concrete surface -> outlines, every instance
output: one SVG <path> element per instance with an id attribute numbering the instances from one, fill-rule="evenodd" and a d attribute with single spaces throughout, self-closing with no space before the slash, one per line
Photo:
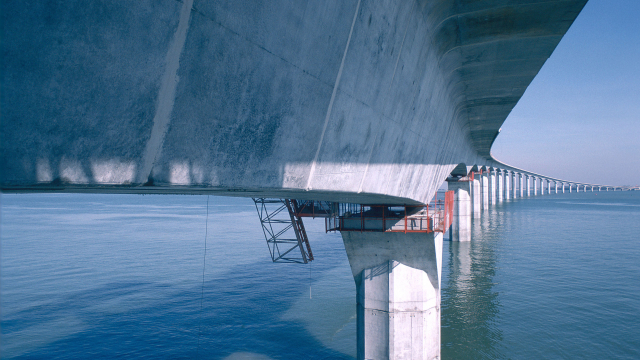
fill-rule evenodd
<path id="1" fill-rule="evenodd" d="M 355 202 L 425 203 L 449 174 L 459 164 L 501 165 L 490 156 L 490 148 L 504 120 L 587 1 L 460 1 L 440 0 L 419 2 L 354 0 L 343 1 L 149 0 L 47 2 L 7 0 L 2 4 L 2 35 L 0 153 L 0 190 L 9 191 L 127 192 L 132 193 L 208 193 L 244 196 L 274 196 L 282 194 L 295 198 L 343 200 L 343 194 Z"/>
<path id="2" fill-rule="evenodd" d="M 341 232 L 356 285 L 357 293 L 357 359 L 437 359 L 440 355 L 440 285 L 442 246 L 442 233 L 377 233 Z"/>

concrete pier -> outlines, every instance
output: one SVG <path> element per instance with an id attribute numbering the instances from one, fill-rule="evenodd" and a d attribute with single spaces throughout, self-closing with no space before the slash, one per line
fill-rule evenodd
<path id="1" fill-rule="evenodd" d="M 472 210 L 473 218 L 481 218 L 482 205 L 481 207 L 482 202 L 481 185 L 479 180 L 476 176 L 472 183 Z"/>
<path id="2" fill-rule="evenodd" d="M 514 172 L 512 172 L 512 176 L 513 198 L 515 199 L 517 198 L 517 194 L 519 181 L 518 178 L 519 180 L 518 174 Z"/>
<path id="3" fill-rule="evenodd" d="M 533 177 L 533 192 L 534 196 L 537 196 L 538 194 L 538 183 L 539 179 L 535 177 Z"/>
<path id="4" fill-rule="evenodd" d="M 484 171 L 481 176 L 482 186 L 482 204 L 483 210 L 487 210 L 489 207 L 489 185 L 488 174 Z"/>
<path id="5" fill-rule="evenodd" d="M 511 177 L 510 172 L 506 171 L 505 170 L 503 180 L 504 178 L 504 198 L 505 200 L 509 200 L 511 196 L 511 192 L 510 190 L 512 182 L 511 181 Z"/>
<path id="6" fill-rule="evenodd" d="M 543 195 L 544 195 L 545 191 L 545 187 L 544 186 L 545 180 L 541 178 L 540 181 L 540 194 Z"/>
<path id="7" fill-rule="evenodd" d="M 448 185 L 448 189 L 454 191 L 455 195 L 454 200 L 453 217 L 451 225 L 451 232 L 450 236 L 452 241 L 471 241 L 471 224 L 472 208 L 471 197 L 470 195 L 472 182 L 467 180 L 459 181 L 455 179 L 447 179 Z"/>
<path id="8" fill-rule="evenodd" d="M 520 196 L 521 198 L 524 197 L 524 190 L 525 176 L 522 174 L 520 174 L 520 183 L 519 181 L 520 189 Z"/>
<path id="9" fill-rule="evenodd" d="M 526 176 L 526 193 L 528 197 L 531 196 L 531 176 L 527 175 Z"/>
<path id="10" fill-rule="evenodd" d="M 502 171 L 500 171 L 496 173 L 497 187 L 496 199 L 498 203 L 503 201 L 504 189 L 504 175 Z"/>
<path id="11" fill-rule="evenodd" d="M 440 359 L 440 291 L 443 237 L 441 233 L 363 233 L 355 232 L 342 232 L 343 240 L 356 285 L 357 297 L 357 359 Z"/>
<path id="12" fill-rule="evenodd" d="M 489 187 L 490 194 L 489 192 L 490 204 L 495 206 L 496 202 L 496 171 L 492 169 L 489 174 Z"/>

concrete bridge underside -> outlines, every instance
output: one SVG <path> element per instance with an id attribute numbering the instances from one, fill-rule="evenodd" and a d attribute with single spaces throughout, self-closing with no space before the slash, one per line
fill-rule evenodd
<path id="1" fill-rule="evenodd" d="M 368 204 L 427 204 L 448 176 L 459 195 L 454 216 L 455 235 L 465 238 L 465 224 L 483 208 L 507 198 L 517 173 L 519 181 L 544 178 L 493 160 L 489 150 L 504 121 L 587 1 L 508 0 L 391 0 L 384 2 L 368 0 L 241 0 L 202 1 L 198 0 L 29 2 L 9 0 L 2 3 L 2 62 L 0 102 L 0 190 L 7 192 L 203 193 L 222 195 L 287 198 Z M 356 284 L 358 321 L 358 359 L 437 359 L 440 355 L 440 284 L 443 233 L 341 232 Z M 461 177 L 479 169 L 482 183 L 460 181 Z"/>
<path id="2" fill-rule="evenodd" d="M 426 203 L 457 164 L 495 165 L 489 151 L 501 125 L 587 1 L 367 1 L 164 1 L 74 2 L 3 2 L 0 180 L 2 191 L 46 191 L 160 193 L 214 193 L 222 195 L 272 196 L 367 203 Z"/>

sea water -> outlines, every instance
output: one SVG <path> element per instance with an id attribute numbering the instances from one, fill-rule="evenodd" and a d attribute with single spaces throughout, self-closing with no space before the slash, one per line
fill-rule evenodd
<path id="1" fill-rule="evenodd" d="M 326 233 L 323 219 L 304 219 L 316 261 L 308 265 L 272 263 L 252 199 L 205 196 L 62 194 L 1 195 L 0 202 L 0 356 L 4 359 L 160 359 L 352 359 L 355 355 L 356 335 L 355 286 L 339 233 Z M 442 314 L 442 359 L 640 358 L 640 192 L 589 192 L 547 195 L 506 201 L 490 208 L 473 222 L 473 240 L 469 243 L 446 242 L 443 247 Z"/>

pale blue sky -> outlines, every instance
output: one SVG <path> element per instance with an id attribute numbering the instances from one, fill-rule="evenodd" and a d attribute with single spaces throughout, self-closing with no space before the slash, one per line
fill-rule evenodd
<path id="1" fill-rule="evenodd" d="M 618 185 L 640 185 L 640 0 L 590 0 L 505 122 L 491 150 L 494 157 L 511 165 L 547 175 L 573 181 Z"/>

